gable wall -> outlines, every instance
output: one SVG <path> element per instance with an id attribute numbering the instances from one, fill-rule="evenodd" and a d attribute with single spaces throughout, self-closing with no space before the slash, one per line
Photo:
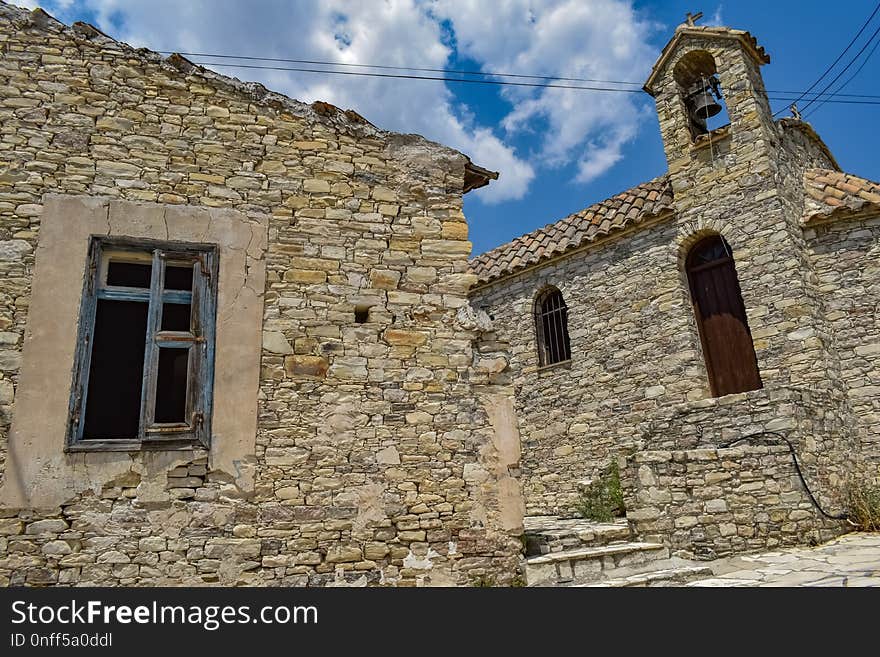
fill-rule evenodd
<path id="1" fill-rule="evenodd" d="M 0 402 L 3 411 L 0 438 L 0 583 L 220 584 L 452 584 L 512 576 L 518 550 L 518 499 L 507 469 L 516 437 L 501 388 L 490 383 L 491 373 L 474 370 L 472 349 L 481 326 L 468 318 L 467 228 L 461 209 L 465 157 L 419 137 L 388 134 L 327 105 L 307 106 L 202 75 L 96 37 L 77 35 L 44 16 L 0 4 Z M 173 223 L 188 240 L 199 231 L 185 221 L 211 220 L 203 208 L 235 210 L 265 232 L 249 245 L 238 287 L 219 291 L 262 308 L 262 352 L 253 366 L 260 387 L 249 403 L 221 412 L 252 417 L 256 429 L 212 436 L 216 449 L 175 454 L 65 454 L 63 431 L 49 434 L 51 461 L 37 463 L 21 450 L 14 401 L 22 364 L 22 346 L 43 328 L 27 322 L 46 194 L 95 198 L 98 208 L 119 199 L 140 204 L 145 234 Z M 70 390 L 72 372 L 62 364 L 41 385 Z M 218 450 L 232 442 L 245 455 L 224 460 Z M 355 307 L 371 306 L 368 323 L 355 324 Z M 227 382 L 250 374 L 236 370 L 216 373 Z M 226 313 L 217 322 L 235 326 L 236 313 Z M 58 401 L 46 413 L 65 414 Z"/>

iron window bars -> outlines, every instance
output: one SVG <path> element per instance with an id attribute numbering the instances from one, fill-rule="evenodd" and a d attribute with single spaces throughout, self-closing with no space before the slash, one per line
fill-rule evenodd
<path id="1" fill-rule="evenodd" d="M 570 342 L 567 325 L 567 308 L 561 292 L 555 288 L 550 288 L 541 294 L 536 301 L 535 310 L 536 331 L 540 366 L 546 366 L 570 360 L 571 356 Z"/>

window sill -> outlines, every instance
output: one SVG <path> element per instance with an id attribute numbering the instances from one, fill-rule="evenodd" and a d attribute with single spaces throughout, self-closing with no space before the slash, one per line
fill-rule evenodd
<path id="1" fill-rule="evenodd" d="M 64 451 L 69 453 L 80 452 L 127 452 L 162 451 L 181 451 L 200 452 L 207 456 L 209 450 L 200 443 L 195 443 L 190 440 L 182 441 L 147 441 L 125 440 L 86 440 L 66 445 Z"/>
<path id="2" fill-rule="evenodd" d="M 700 150 L 708 147 L 730 136 L 730 124 L 714 129 L 708 133 L 697 136 L 693 141 L 692 146 L 692 151 Z"/>
<path id="3" fill-rule="evenodd" d="M 541 374 L 554 370 L 559 369 L 570 369 L 572 363 L 571 359 L 566 360 L 551 364 L 538 367 L 535 371 L 536 373 Z"/>

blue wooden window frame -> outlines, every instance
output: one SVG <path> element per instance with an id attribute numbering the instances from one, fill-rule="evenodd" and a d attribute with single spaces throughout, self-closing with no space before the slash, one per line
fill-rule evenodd
<path id="1" fill-rule="evenodd" d="M 91 236 L 80 315 L 66 446 L 66 451 L 138 451 L 142 449 L 189 449 L 210 446 L 217 284 L 218 254 L 214 245 L 167 242 Z M 130 438 L 91 438 L 84 435 L 88 385 L 98 299 L 148 303 L 143 375 L 138 433 Z M 189 349 L 185 418 L 184 422 L 160 423 L 155 421 L 159 352 L 160 348 Z M 107 273 L 109 261 L 131 261 L 152 262 L 150 289 L 107 285 Z M 191 304 L 190 331 L 169 331 L 161 329 L 163 304 Z M 191 264 L 193 271 L 192 291 L 165 290 L 165 269 L 168 264 L 176 266 Z"/>

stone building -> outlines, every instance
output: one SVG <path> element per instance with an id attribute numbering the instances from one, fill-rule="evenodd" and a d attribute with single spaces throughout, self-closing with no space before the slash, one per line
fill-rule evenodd
<path id="1" fill-rule="evenodd" d="M 795 118 L 774 119 L 760 72 L 770 58 L 748 31 L 682 24 L 662 52 L 643 89 L 654 98 L 668 164 L 667 173 L 473 258 L 470 268 L 479 279 L 470 292 L 473 304 L 491 315 L 499 338 L 511 344 L 511 368 L 522 447 L 521 480 L 527 515 L 570 516 L 583 488 L 618 456 L 630 525 L 642 537 L 653 537 L 690 554 L 707 556 L 826 537 L 844 529 L 809 503 L 784 440 L 792 442 L 807 483 L 829 515 L 840 514 L 849 477 L 875 473 L 880 451 L 880 311 L 880 185 L 843 172 L 811 125 Z M 709 119 L 723 108 L 730 122 L 715 127 Z"/>
<path id="2" fill-rule="evenodd" d="M 669 166 L 666 174 L 471 260 L 461 195 L 498 177 L 453 150 L 420 137 L 383 132 L 357 114 L 320 102 L 308 105 L 170 57 L 118 43 L 88 24 L 63 25 L 41 10 L 25 11 L 0 1 L 0 584 L 7 585 L 436 585 L 516 582 L 521 564 L 523 516 L 570 516 L 584 484 L 617 462 L 627 505 L 628 537 L 656 542 L 635 547 L 701 558 L 833 536 L 845 526 L 821 514 L 797 476 L 793 454 L 821 508 L 839 511 L 851 476 L 876 473 L 880 416 L 880 185 L 842 172 L 813 128 L 800 120 L 773 118 L 759 70 L 770 58 L 747 31 L 682 25 L 659 58 L 644 89 L 655 98 Z M 551 559 L 540 564 L 547 581 L 559 581 L 559 564 Z M 730 122 L 716 127 L 722 107 Z"/>
<path id="3" fill-rule="evenodd" d="M 468 306 L 470 244 L 462 211 L 462 194 L 497 177 L 454 150 L 421 138 L 382 131 L 355 113 L 323 103 L 306 104 L 207 71 L 178 56 L 165 57 L 116 42 L 88 24 L 63 25 L 41 10 L 31 12 L 0 2 L 0 499 L 0 584 L 187 585 L 467 584 L 479 579 L 509 583 L 519 562 L 521 514 L 517 484 L 508 471 L 520 458 L 509 390 L 498 374 L 505 364 L 502 346 L 479 341 L 486 321 Z"/>

